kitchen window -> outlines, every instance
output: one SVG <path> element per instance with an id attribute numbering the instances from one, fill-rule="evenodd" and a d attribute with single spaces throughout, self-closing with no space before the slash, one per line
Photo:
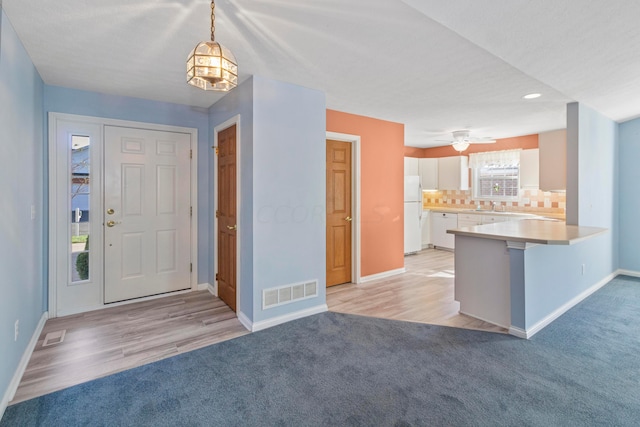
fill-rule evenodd
<path id="1" fill-rule="evenodd" d="M 469 166 L 472 170 L 472 177 L 473 197 L 476 199 L 509 201 L 515 201 L 519 199 L 520 161 L 520 149 L 516 150 L 506 150 L 493 152 L 475 153 L 470 154 L 469 159 Z"/>

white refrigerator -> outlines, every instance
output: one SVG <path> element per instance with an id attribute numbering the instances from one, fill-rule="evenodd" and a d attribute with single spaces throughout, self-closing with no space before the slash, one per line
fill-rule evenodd
<path id="1" fill-rule="evenodd" d="M 415 253 L 421 250 L 421 229 L 422 207 L 422 192 L 419 176 L 405 176 L 404 193 L 404 253 L 407 254 Z"/>

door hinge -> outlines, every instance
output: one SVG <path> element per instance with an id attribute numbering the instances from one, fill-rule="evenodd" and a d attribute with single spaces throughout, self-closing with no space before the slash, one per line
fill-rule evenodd
<path id="1" fill-rule="evenodd" d="M 190 216 L 194 215 L 193 214 L 193 208 L 191 205 L 190 210 Z"/>
<path id="2" fill-rule="evenodd" d="M 215 216 L 217 219 L 220 215 L 220 211 L 218 210 L 217 211 L 216 209 Z"/>
<path id="3" fill-rule="evenodd" d="M 193 157 L 193 151 L 191 148 L 190 153 L 190 159 L 194 158 Z"/>
<path id="4" fill-rule="evenodd" d="M 219 273 L 216 273 L 215 276 L 215 280 L 218 281 L 219 279 Z"/>
<path id="5" fill-rule="evenodd" d="M 216 146 L 212 146 L 212 150 L 213 149 L 215 150 L 215 154 L 218 155 L 219 153 L 218 147 Z"/>
<path id="6" fill-rule="evenodd" d="M 193 265 L 194 264 L 190 263 L 190 272 L 194 271 L 193 270 Z"/>

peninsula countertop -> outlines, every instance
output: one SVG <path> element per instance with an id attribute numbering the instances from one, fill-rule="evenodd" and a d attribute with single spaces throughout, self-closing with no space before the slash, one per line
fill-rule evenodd
<path id="1" fill-rule="evenodd" d="M 518 221 L 500 222 L 496 223 L 451 229 L 446 232 L 456 235 L 517 242 L 542 244 L 551 245 L 569 245 L 574 244 L 583 240 L 607 232 L 606 228 L 566 225 L 565 222 L 539 219 L 526 219 Z"/>

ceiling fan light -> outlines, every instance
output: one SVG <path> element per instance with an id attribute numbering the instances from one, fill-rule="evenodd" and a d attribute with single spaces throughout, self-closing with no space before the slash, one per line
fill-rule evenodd
<path id="1" fill-rule="evenodd" d="M 458 142 L 454 142 L 452 145 L 452 146 L 456 151 L 461 152 L 465 151 L 469 146 L 470 145 L 469 142 L 464 141 L 460 141 Z"/>

